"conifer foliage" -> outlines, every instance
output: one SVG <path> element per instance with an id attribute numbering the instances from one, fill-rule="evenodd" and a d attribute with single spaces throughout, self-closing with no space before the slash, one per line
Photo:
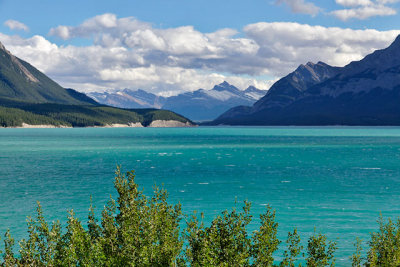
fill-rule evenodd
<path id="1" fill-rule="evenodd" d="M 184 216 L 180 204 L 173 205 L 168 204 L 168 192 L 155 186 L 152 197 L 147 197 L 137 186 L 133 170 L 123 174 L 118 166 L 114 184 L 118 196 L 116 200 L 111 197 L 104 209 L 100 220 L 95 216 L 93 204 L 90 207 L 86 226 L 75 215 L 73 210 L 69 211 L 66 225 L 64 229 L 59 221 L 49 223 L 45 220 L 40 203 L 38 204 L 35 218 L 28 218 L 27 239 L 20 240 L 18 252 L 15 248 L 15 242 L 8 230 L 4 236 L 0 262 L 0 266 L 212 266 L 298 266 L 302 263 L 308 266 L 335 266 L 336 242 L 328 241 L 326 236 L 315 232 L 308 240 L 305 252 L 296 228 L 288 234 L 283 255 L 278 255 L 278 248 L 282 242 L 277 238 L 278 224 L 275 219 L 275 211 L 268 205 L 264 214 L 260 214 L 260 225 L 258 230 L 251 233 L 247 228 L 252 219 L 250 202 L 245 201 L 241 210 L 224 211 L 207 226 L 203 223 L 204 216 L 195 213 L 191 216 Z M 389 221 L 386 225 L 381 218 L 379 232 L 372 234 L 367 257 L 362 258 L 361 240 L 357 240 L 356 246 L 357 251 L 351 258 L 353 266 L 394 266 L 399 264 L 400 244 L 399 223 L 395 224 Z M 182 219 L 186 219 L 186 228 L 181 230 Z"/>

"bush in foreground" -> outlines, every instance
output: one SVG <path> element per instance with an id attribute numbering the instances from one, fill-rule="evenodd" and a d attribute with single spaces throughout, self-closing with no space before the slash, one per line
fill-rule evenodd
<path id="1" fill-rule="evenodd" d="M 210 266 L 294 266 L 301 260 L 308 266 L 333 266 L 335 262 L 334 254 L 337 248 L 335 242 L 328 241 L 325 235 L 314 233 L 308 240 L 306 250 L 301 246 L 300 237 L 296 229 L 288 233 L 285 250 L 279 263 L 274 257 L 282 241 L 278 240 L 277 235 L 278 224 L 275 220 L 275 212 L 268 206 L 264 214 L 260 215 L 261 222 L 258 230 L 250 234 L 247 228 L 253 218 L 250 214 L 251 203 L 245 201 L 242 211 L 225 211 L 214 219 L 209 226 L 205 226 L 202 215 L 200 220 L 195 214 L 187 219 L 186 229 L 181 231 L 180 222 L 184 217 L 180 204 L 171 205 L 167 202 L 168 194 L 165 190 L 154 187 L 153 197 L 147 197 L 138 189 L 133 172 L 122 173 L 118 167 L 114 184 L 118 194 L 117 200 L 111 198 L 102 212 L 100 223 L 95 217 L 93 205 L 90 208 L 86 227 L 76 218 L 74 212 L 70 210 L 65 231 L 58 221 L 51 224 L 45 221 L 39 202 L 36 217 L 28 219 L 28 238 L 19 242 L 18 257 L 14 253 L 15 242 L 8 230 L 4 237 L 4 245 L 3 258 L 0 262 L 0 266 Z M 360 266 L 364 263 L 369 266 L 398 266 L 400 251 L 400 221 L 395 225 L 390 221 L 386 224 L 380 219 L 380 231 L 373 234 L 369 244 L 370 248 L 365 259 L 361 258 L 361 240 L 356 243 L 357 251 L 352 257 L 353 266 Z"/>

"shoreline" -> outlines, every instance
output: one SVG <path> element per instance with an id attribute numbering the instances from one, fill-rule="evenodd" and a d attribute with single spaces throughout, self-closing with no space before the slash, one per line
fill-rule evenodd
<path id="1" fill-rule="evenodd" d="M 26 129 L 35 129 L 58 128 L 174 128 L 178 127 L 180 128 L 191 127 L 195 127 L 198 125 L 193 124 L 188 121 L 184 123 L 179 121 L 169 120 L 156 120 L 151 122 L 149 126 L 144 126 L 139 122 L 134 122 L 136 123 L 131 122 L 126 124 L 117 123 L 111 124 L 107 124 L 103 126 L 91 126 L 75 127 L 71 126 L 61 125 L 41 124 L 35 125 L 24 123 L 20 126 L 4 127 L 0 127 L 3 128 Z"/>

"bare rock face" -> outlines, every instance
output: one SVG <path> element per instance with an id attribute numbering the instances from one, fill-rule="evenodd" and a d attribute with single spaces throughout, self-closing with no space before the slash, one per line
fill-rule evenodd
<path id="1" fill-rule="evenodd" d="M 330 66 L 326 63 L 320 62 L 316 64 L 309 62 L 305 65 L 301 65 L 293 72 L 276 82 L 270 89 L 266 95 L 254 104 L 254 110 L 260 110 L 277 107 L 282 108 L 292 103 L 303 96 L 308 88 L 325 81 L 339 73 L 340 68 Z"/>
<path id="2" fill-rule="evenodd" d="M 23 66 L 19 59 L 10 53 L 0 41 L 0 50 L 2 50 L 7 53 L 10 57 L 12 62 L 16 65 L 17 65 L 21 72 L 24 74 L 27 79 L 28 80 L 35 83 L 39 83 L 39 80 Z"/>
<path id="3" fill-rule="evenodd" d="M 29 72 L 15 56 L 11 55 L 12 61 L 19 67 L 22 72 L 26 77 L 29 81 L 36 83 L 39 83 L 39 80 L 36 78 L 35 78 L 33 74 Z"/>
<path id="4" fill-rule="evenodd" d="M 129 128 L 127 127 L 132 128 L 140 128 L 144 126 L 139 122 L 135 122 L 137 123 L 129 122 L 131 123 L 123 124 L 115 123 L 113 124 L 105 125 L 104 128 Z"/>
<path id="5" fill-rule="evenodd" d="M 93 100 L 87 101 L 84 99 L 78 99 L 68 91 L 27 62 L 15 56 L 6 49 L 2 43 L 0 43 L 0 98 L 6 98 L 13 101 L 19 101 L 35 103 L 51 103 L 79 105 L 80 104 L 93 104 Z"/>
<path id="6" fill-rule="evenodd" d="M 152 122 L 151 123 L 148 127 L 193 127 L 194 125 L 189 122 L 184 123 L 179 121 L 169 120 L 156 120 Z"/>

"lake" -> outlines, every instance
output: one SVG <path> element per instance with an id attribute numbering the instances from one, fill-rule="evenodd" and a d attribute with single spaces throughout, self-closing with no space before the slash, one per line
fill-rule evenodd
<path id="1" fill-rule="evenodd" d="M 304 242 L 315 231 L 325 233 L 332 240 L 337 240 L 339 249 L 336 254 L 339 266 L 349 264 L 348 257 L 355 251 L 353 244 L 357 236 L 368 242 L 370 232 L 377 230 L 377 220 L 380 213 L 386 218 L 396 218 L 400 213 L 400 127 L 199 127 L 195 128 L 83 128 L 61 129 L 0 129 L 0 230 L 1 236 L 9 227 L 16 240 L 26 237 L 26 216 L 34 214 L 37 200 L 42 203 L 45 215 L 49 221 L 60 219 L 65 222 L 68 210 L 73 208 L 82 221 L 86 221 L 91 194 L 98 215 L 111 194 L 116 195 L 113 186 L 114 172 L 117 165 L 121 165 L 124 171 L 135 169 L 137 183 L 150 195 L 153 184 L 162 185 L 169 191 L 171 203 L 181 202 L 185 213 L 190 214 L 195 210 L 205 213 L 207 222 L 225 209 L 233 208 L 237 199 L 239 208 L 245 199 L 252 201 L 252 213 L 256 218 L 269 204 L 276 210 L 280 239 L 285 240 L 288 232 L 297 227 Z M 250 231 L 258 228 L 258 219 L 251 224 Z"/>

